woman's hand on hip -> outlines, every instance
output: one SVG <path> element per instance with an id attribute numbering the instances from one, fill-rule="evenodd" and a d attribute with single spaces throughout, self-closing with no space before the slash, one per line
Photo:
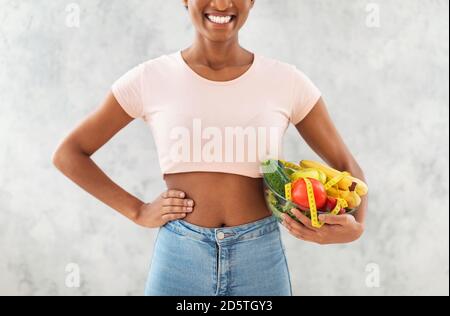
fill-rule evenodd
<path id="1" fill-rule="evenodd" d="M 326 224 L 321 228 L 314 228 L 310 219 L 296 209 L 291 210 L 293 214 L 300 222 L 300 224 L 286 214 L 283 217 L 283 226 L 285 226 L 294 237 L 306 241 L 316 243 L 321 245 L 350 243 L 360 238 L 364 231 L 363 225 L 357 222 L 355 218 L 351 215 L 320 215 L 319 220 Z"/>
<path id="2" fill-rule="evenodd" d="M 192 212 L 194 208 L 194 201 L 186 198 L 186 194 L 184 192 L 176 190 L 169 190 L 162 193 L 153 203 L 143 204 L 138 213 L 135 220 L 135 223 L 141 226 L 149 228 L 155 228 L 163 226 L 168 222 L 185 218 L 187 214 Z"/>

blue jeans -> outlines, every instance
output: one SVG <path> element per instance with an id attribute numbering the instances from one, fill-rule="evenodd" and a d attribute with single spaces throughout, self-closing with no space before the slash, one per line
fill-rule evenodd
<path id="1" fill-rule="evenodd" d="M 252 223 L 234 227 L 214 228 L 205 228 L 193 225 L 182 220 L 170 222 L 159 229 L 155 245 L 145 292 L 146 296 L 291 296 L 292 292 L 288 267 L 284 250 L 284 245 L 281 239 L 279 224 L 275 217 L 271 216 Z"/>

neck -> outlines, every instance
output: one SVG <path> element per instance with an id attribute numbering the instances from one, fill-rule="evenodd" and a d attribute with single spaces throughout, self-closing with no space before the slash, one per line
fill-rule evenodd
<path id="1" fill-rule="evenodd" d="M 240 45 L 237 37 L 225 42 L 213 42 L 203 37 L 198 33 L 194 42 L 184 53 L 193 63 L 204 65 L 214 69 L 218 69 L 239 64 L 242 59 L 247 53 Z"/>

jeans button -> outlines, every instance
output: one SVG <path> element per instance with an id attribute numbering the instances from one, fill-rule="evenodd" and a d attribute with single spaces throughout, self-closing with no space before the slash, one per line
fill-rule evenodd
<path id="1" fill-rule="evenodd" d="M 217 233 L 217 237 L 219 240 L 223 240 L 225 238 L 225 234 L 223 232 L 219 232 Z"/>

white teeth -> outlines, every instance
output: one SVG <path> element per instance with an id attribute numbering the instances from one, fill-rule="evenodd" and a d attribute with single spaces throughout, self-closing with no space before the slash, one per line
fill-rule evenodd
<path id="1" fill-rule="evenodd" d="M 219 16 L 207 15 L 208 19 L 212 22 L 218 24 L 226 24 L 230 22 L 232 18 L 232 16 Z"/>

